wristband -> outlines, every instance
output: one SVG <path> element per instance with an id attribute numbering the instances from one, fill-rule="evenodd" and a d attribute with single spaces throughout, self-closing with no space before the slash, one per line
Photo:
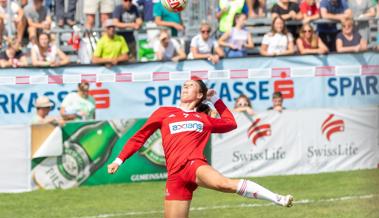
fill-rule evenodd
<path id="1" fill-rule="evenodd" d="M 117 158 L 112 162 L 115 163 L 120 166 L 123 162 L 120 158 Z"/>

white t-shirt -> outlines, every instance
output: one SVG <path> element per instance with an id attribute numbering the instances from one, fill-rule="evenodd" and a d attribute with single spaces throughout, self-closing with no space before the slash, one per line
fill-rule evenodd
<path id="1" fill-rule="evenodd" d="M 268 49 L 267 50 L 269 54 L 271 54 L 283 52 L 287 50 L 288 46 L 288 42 L 292 42 L 293 40 L 293 38 L 291 34 L 289 33 L 286 35 L 280 33 L 276 33 L 274 34 L 270 32 L 265 34 L 262 41 L 262 44 L 268 45 Z"/>
<path id="2" fill-rule="evenodd" d="M 8 23 L 9 19 L 8 20 L 9 14 L 7 13 L 10 13 L 10 18 L 11 16 L 12 20 L 18 17 L 18 11 L 20 10 L 20 6 L 15 2 L 10 2 L 10 9 L 8 3 L 7 5 L 4 9 L 1 5 L 0 8 L 0 14 L 6 15 L 5 16 L 5 23 Z"/>
<path id="3" fill-rule="evenodd" d="M 81 114 L 85 114 L 87 115 L 82 117 L 82 120 L 86 120 L 95 119 L 95 101 L 93 97 L 89 95 L 87 99 L 83 98 L 76 92 L 72 92 L 65 97 L 61 105 L 65 110 L 66 114 L 77 114 L 77 115 Z M 76 120 L 80 120 L 79 118 Z"/>
<path id="4" fill-rule="evenodd" d="M 47 51 L 47 52 L 44 53 L 44 56 L 42 56 L 39 49 L 37 45 L 33 45 L 32 50 L 32 52 L 35 52 L 36 56 L 39 61 L 53 61 L 58 59 L 59 57 L 58 58 L 57 46 L 53 44 L 51 45 L 50 45 Z"/>
<path id="5" fill-rule="evenodd" d="M 170 39 L 170 41 L 166 49 L 161 45 L 160 41 L 156 41 L 154 45 L 154 52 L 156 53 L 160 51 L 163 53 L 163 61 L 168 61 L 177 54 L 180 49 L 180 46 L 178 42 L 174 39 Z"/>
<path id="6" fill-rule="evenodd" d="M 191 48 L 193 47 L 197 48 L 199 54 L 208 54 L 212 53 L 212 47 L 214 50 L 214 48 L 218 46 L 218 45 L 217 41 L 213 38 L 208 38 L 208 40 L 206 41 L 202 38 L 200 34 L 199 34 L 192 38 L 190 46 Z M 193 56 L 192 51 L 187 58 L 193 59 Z"/>

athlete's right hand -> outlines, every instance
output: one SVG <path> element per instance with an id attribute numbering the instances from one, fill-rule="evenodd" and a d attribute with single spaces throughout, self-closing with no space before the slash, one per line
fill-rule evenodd
<path id="1" fill-rule="evenodd" d="M 108 172 L 109 174 L 113 174 L 118 170 L 119 166 L 117 163 L 112 163 L 108 165 Z"/>

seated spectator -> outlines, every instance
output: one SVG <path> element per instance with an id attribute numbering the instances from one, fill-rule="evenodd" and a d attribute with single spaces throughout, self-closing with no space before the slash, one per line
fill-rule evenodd
<path id="1" fill-rule="evenodd" d="M 278 16 L 273 19 L 272 23 L 272 27 L 270 32 L 265 34 L 263 38 L 260 50 L 260 54 L 266 56 L 276 56 L 293 54 L 295 52 L 293 38 L 291 34 L 287 32 L 287 30 L 285 26 L 285 21 L 280 17 L 282 16 Z"/>
<path id="2" fill-rule="evenodd" d="M 254 111 L 250 100 L 246 95 L 242 94 L 236 99 L 233 111 L 238 112 L 245 112 L 250 115 L 252 116 L 256 113 Z"/>
<path id="3" fill-rule="evenodd" d="M 319 11 L 319 9 L 317 5 L 315 0 L 303 0 L 300 5 L 300 11 L 303 16 L 303 23 L 308 23 L 312 21 L 320 18 Z"/>
<path id="4" fill-rule="evenodd" d="M 134 30 L 139 30 L 143 22 L 137 8 L 138 7 L 133 4 L 132 5 L 132 0 L 124 0 L 124 2 L 120 5 L 116 6 L 116 7 L 113 13 L 113 22 L 116 27 L 125 31 L 122 32 L 118 34 L 122 36 L 123 36 L 128 46 L 129 50 L 129 60 L 133 60 L 136 59 L 136 41 L 134 35 Z"/>
<path id="5" fill-rule="evenodd" d="M 156 55 L 156 60 L 161 61 L 167 61 L 171 60 L 172 61 L 177 62 L 186 58 L 186 54 L 177 41 L 171 38 L 168 32 L 168 30 L 161 30 L 160 34 L 159 41 L 156 42 L 154 46 L 154 50 Z"/>
<path id="6" fill-rule="evenodd" d="M 12 27 L 7 31 L 12 31 L 7 34 L 9 35 L 16 35 L 16 39 L 15 46 L 17 49 L 20 45 L 21 47 L 22 38 L 23 38 L 26 27 L 26 20 L 24 15 L 24 11 L 22 9 L 15 1 L 11 1 L 9 6 L 7 0 L 0 0 L 0 49 L 2 46 L 2 42 L 4 30 L 6 30 L 9 25 Z"/>
<path id="7" fill-rule="evenodd" d="M 97 43 L 95 51 L 92 58 L 92 62 L 95 64 L 105 64 L 109 67 L 113 65 L 117 65 L 119 63 L 128 61 L 128 54 L 129 50 L 128 46 L 123 37 L 115 33 L 115 27 L 112 20 L 108 19 L 105 23 L 104 27 L 105 29 L 105 33 L 100 39 Z"/>
<path id="8" fill-rule="evenodd" d="M 235 17 L 234 26 L 231 30 L 223 34 L 219 40 L 219 44 L 224 47 L 225 47 L 226 52 L 225 52 L 227 57 L 243 57 L 247 56 L 247 50 L 245 49 L 252 49 L 254 46 L 253 40 L 251 35 L 250 32 L 245 29 L 245 25 L 247 17 L 245 14 L 237 14 Z"/>
<path id="9" fill-rule="evenodd" d="M 47 96 L 40 96 L 36 101 L 34 106 L 36 107 L 36 113 L 33 117 L 32 120 L 32 124 L 45 124 L 62 125 L 63 127 L 64 123 L 64 120 L 58 117 L 55 117 L 49 116 L 49 114 L 53 105 L 53 104 Z"/>
<path id="10" fill-rule="evenodd" d="M 222 34 L 227 32 L 231 30 L 234 25 L 233 26 L 236 14 L 240 14 L 244 12 L 245 0 L 219 0 L 218 8 L 216 13 L 216 17 L 219 21 L 219 32 Z"/>
<path id="11" fill-rule="evenodd" d="M 349 8 L 346 0 L 321 0 L 320 5 L 320 12 L 321 18 L 325 19 L 329 19 L 333 21 L 339 22 L 343 22 L 347 18 L 352 17 L 352 12 Z M 321 23 L 317 25 L 317 29 L 320 37 L 327 46 L 331 52 L 336 51 L 336 38 L 338 31 L 336 23 Z"/>
<path id="12" fill-rule="evenodd" d="M 191 46 L 191 51 L 188 58 L 191 59 L 206 59 L 214 64 L 218 63 L 219 59 L 224 56 L 224 52 L 223 51 L 218 45 L 217 40 L 212 37 L 210 37 L 211 29 L 211 28 L 210 24 L 206 23 L 202 23 L 200 27 L 200 32 L 199 34 L 192 38 L 190 48 Z"/>
<path id="13" fill-rule="evenodd" d="M 270 107 L 266 110 L 272 110 L 276 111 L 281 112 L 286 109 L 283 105 L 283 97 L 281 93 L 282 92 L 274 92 L 272 98 L 272 100 L 273 106 Z"/>
<path id="14" fill-rule="evenodd" d="M 51 20 L 50 13 L 47 8 L 46 9 L 43 5 L 43 0 L 32 0 L 32 3 L 29 3 L 24 9 L 26 20 L 27 18 L 28 28 L 29 38 L 32 44 L 35 44 L 37 41 L 37 33 L 43 32 L 44 31 L 49 32 L 51 27 Z"/>
<path id="15" fill-rule="evenodd" d="M 328 49 L 321 39 L 319 38 L 317 34 L 316 35 L 312 26 L 308 24 L 304 24 L 301 29 L 300 33 L 300 37 L 296 40 L 297 47 L 299 51 L 300 54 L 324 54 L 328 52 Z"/>
<path id="16" fill-rule="evenodd" d="M 290 20 L 302 20 L 303 16 L 301 12 L 300 11 L 298 3 L 288 0 L 278 0 L 278 2 L 273 6 L 271 10 L 271 14 L 272 18 L 274 18 L 280 15 L 285 21 Z M 299 26 L 297 25 L 287 25 L 287 30 L 291 33 L 294 38 L 298 38 L 297 37 Z"/>
<path id="17" fill-rule="evenodd" d="M 353 17 L 358 20 L 358 24 L 356 26 L 357 30 L 366 41 L 369 41 L 370 37 L 370 31 L 369 20 L 366 19 L 368 18 L 374 18 L 376 14 L 375 11 L 375 5 L 373 1 L 369 0 L 348 0 L 349 7 L 351 8 L 352 12 L 352 17 Z M 359 20 L 360 19 L 364 19 L 366 20 Z"/>
<path id="18" fill-rule="evenodd" d="M 104 26 L 104 23 L 109 19 L 110 19 L 115 7 L 115 3 L 114 0 L 95 0 L 97 1 L 91 0 L 83 0 L 84 2 L 84 9 L 83 11 L 86 16 L 86 20 L 85 27 L 90 30 L 94 27 L 96 14 L 99 8 L 100 14 L 101 25 Z"/>
<path id="19" fill-rule="evenodd" d="M 53 43 L 51 43 L 51 39 L 50 34 L 46 33 L 40 33 L 38 37 L 38 41 L 37 44 L 33 45 L 31 51 L 32 65 L 35 66 L 48 66 L 55 67 L 69 64 L 69 60 L 68 56 L 64 53 Z"/>
<path id="20" fill-rule="evenodd" d="M 68 121 L 91 120 L 95 120 L 95 101 L 93 97 L 89 95 L 89 83 L 84 81 L 78 84 L 77 92 L 72 92 L 65 97 L 61 105 L 60 113 L 64 120 Z"/>
<path id="21" fill-rule="evenodd" d="M 0 66 L 3 68 L 14 67 L 14 68 L 27 66 L 28 65 L 27 60 L 25 56 L 22 52 L 23 51 L 19 50 L 17 45 L 11 41 L 9 41 L 6 50 L 0 53 Z"/>
<path id="22" fill-rule="evenodd" d="M 246 2 L 248 9 L 248 16 L 252 18 L 263 17 L 265 17 L 267 13 L 266 8 L 266 0 L 246 0 Z"/>
<path id="23" fill-rule="evenodd" d="M 160 2 L 154 4 L 153 9 L 153 15 L 155 18 L 155 22 L 158 27 L 166 27 L 171 29 L 171 36 L 176 37 L 178 36 L 178 31 L 182 31 L 184 30 L 184 26 L 181 19 L 180 13 L 172 12 L 171 12 L 164 8 Z"/>
<path id="24" fill-rule="evenodd" d="M 77 2 L 77 0 L 68 0 L 67 3 L 66 8 L 67 6 L 67 11 L 65 14 L 65 0 L 56 0 L 55 3 L 55 13 L 57 24 L 59 27 L 63 27 L 66 22 L 71 27 L 76 24 L 75 17 Z"/>
<path id="25" fill-rule="evenodd" d="M 347 18 L 342 24 L 342 31 L 337 35 L 337 39 L 336 44 L 337 52 L 341 53 L 342 52 L 355 52 L 366 51 L 367 49 L 367 41 L 363 38 L 361 36 L 358 32 L 354 30 L 353 20 L 351 18 Z"/>

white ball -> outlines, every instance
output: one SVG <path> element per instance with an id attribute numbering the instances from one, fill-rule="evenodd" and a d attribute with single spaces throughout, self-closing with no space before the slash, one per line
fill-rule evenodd
<path id="1" fill-rule="evenodd" d="M 187 4 L 187 0 L 161 0 L 161 4 L 169 11 L 174 12 L 180 12 L 184 10 L 186 8 Z"/>

